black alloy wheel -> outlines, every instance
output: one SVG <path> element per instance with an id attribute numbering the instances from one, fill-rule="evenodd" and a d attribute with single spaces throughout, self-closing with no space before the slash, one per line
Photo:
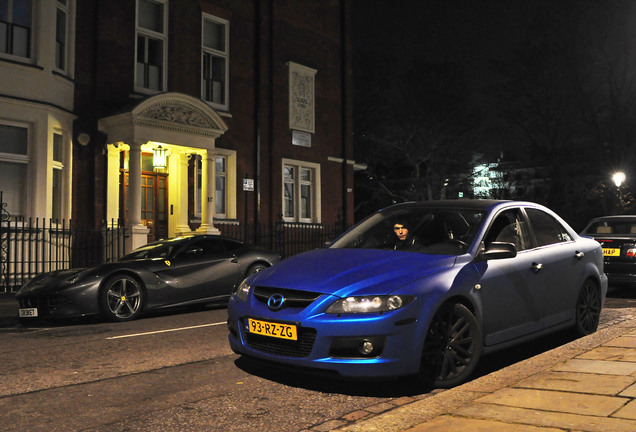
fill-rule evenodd
<path id="1" fill-rule="evenodd" d="M 427 335 L 422 356 L 420 371 L 420 377 L 426 385 L 443 388 L 450 388 L 462 383 L 472 374 L 479 360 L 482 349 L 482 333 L 478 321 L 468 308 L 461 304 L 449 304 L 443 306 L 436 314 Z"/>
<path id="2" fill-rule="evenodd" d="M 108 319 L 114 321 L 128 321 L 137 317 L 142 311 L 144 299 L 144 294 L 140 284 L 136 279 L 128 275 L 118 275 L 108 279 L 100 292 L 100 306 L 103 316 Z"/>
<path id="3" fill-rule="evenodd" d="M 598 287 L 594 281 L 587 279 L 581 288 L 576 305 L 576 320 L 575 331 L 577 336 L 581 337 L 593 333 L 597 330 L 600 318 L 601 308 L 602 306 Z"/>

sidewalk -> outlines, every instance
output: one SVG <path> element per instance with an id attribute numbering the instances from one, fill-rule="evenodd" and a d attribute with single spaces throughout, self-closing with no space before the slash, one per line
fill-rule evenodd
<path id="1" fill-rule="evenodd" d="M 386 406 L 381 414 L 377 415 L 382 406 L 352 413 L 346 418 L 330 421 L 311 428 L 310 432 L 335 431 L 341 432 L 370 431 L 386 432 L 397 431 L 417 432 L 478 431 L 550 432 L 565 431 L 616 432 L 636 432 L 636 317 L 629 316 L 624 320 L 614 323 L 590 335 L 495 372 L 458 387 L 410 402 L 402 400 L 400 406 Z"/>

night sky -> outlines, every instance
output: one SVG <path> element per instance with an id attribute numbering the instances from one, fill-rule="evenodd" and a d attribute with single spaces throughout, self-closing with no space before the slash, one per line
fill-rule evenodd
<path id="1" fill-rule="evenodd" d="M 519 49 L 528 36 L 533 32 L 532 21 L 535 14 L 549 14 L 550 1 L 484 0 L 441 1 L 433 0 L 354 0 L 352 18 L 355 50 L 381 53 L 387 49 L 409 56 L 416 52 L 438 62 L 449 61 L 463 64 L 467 70 L 467 79 L 478 85 L 483 80 L 487 81 L 492 77 L 488 64 L 491 60 L 508 58 L 514 49 Z"/>

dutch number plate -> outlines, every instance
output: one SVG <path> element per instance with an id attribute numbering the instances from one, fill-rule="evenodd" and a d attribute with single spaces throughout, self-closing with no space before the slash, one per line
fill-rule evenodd
<path id="1" fill-rule="evenodd" d="M 606 256 L 620 256 L 620 248 L 603 248 L 603 255 Z"/>
<path id="2" fill-rule="evenodd" d="M 297 327 L 293 325 L 279 323 L 275 323 L 257 320 L 248 318 L 249 330 L 251 333 L 289 340 L 297 340 Z"/>
<path id="3" fill-rule="evenodd" d="M 37 308 L 22 308 L 20 309 L 19 310 L 19 317 L 22 318 L 32 317 L 36 317 L 38 316 L 38 312 Z"/>

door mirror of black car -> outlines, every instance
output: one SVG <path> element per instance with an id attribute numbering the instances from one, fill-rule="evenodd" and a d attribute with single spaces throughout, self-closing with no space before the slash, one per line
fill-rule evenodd
<path id="1" fill-rule="evenodd" d="M 478 255 L 478 260 L 482 261 L 485 260 L 497 259 L 514 258 L 517 254 L 516 247 L 513 243 L 501 242 L 493 242 L 486 245 Z"/>

